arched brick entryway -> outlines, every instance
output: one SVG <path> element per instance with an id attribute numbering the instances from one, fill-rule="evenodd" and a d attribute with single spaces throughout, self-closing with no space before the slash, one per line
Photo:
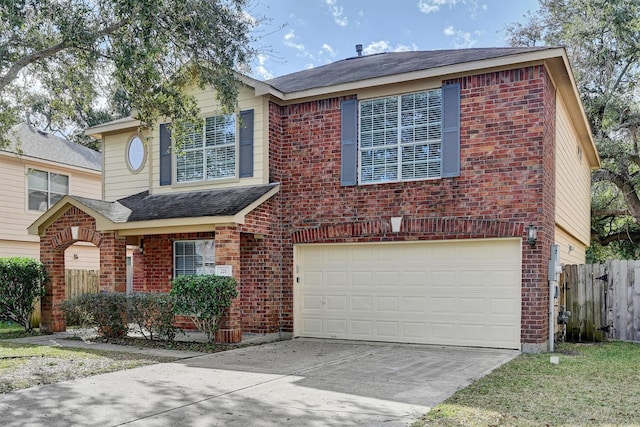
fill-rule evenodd
<path id="1" fill-rule="evenodd" d="M 66 330 L 64 318 L 59 306 L 65 299 L 65 260 L 64 253 L 67 248 L 78 241 L 90 242 L 100 249 L 100 290 L 126 292 L 126 239 L 117 237 L 115 232 L 100 232 L 96 230 L 96 221 L 92 216 L 72 206 L 45 228 L 44 234 L 40 238 L 40 258 L 51 278 L 45 287 L 45 294 L 41 303 L 41 332 L 57 332 Z"/>

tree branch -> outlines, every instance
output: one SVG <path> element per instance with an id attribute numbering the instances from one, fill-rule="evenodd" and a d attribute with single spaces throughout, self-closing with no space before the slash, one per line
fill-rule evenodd
<path id="1" fill-rule="evenodd" d="M 72 40 L 63 40 L 61 42 L 49 47 L 24 56 L 17 60 L 4 75 L 0 76 L 0 92 L 13 81 L 24 67 L 43 59 L 49 58 L 66 49 L 74 46 Z M 104 36 L 111 34 L 124 26 L 128 23 L 128 20 L 121 20 L 95 33 L 93 37 L 94 41 Z"/>
<path id="2" fill-rule="evenodd" d="M 618 241 L 623 241 L 627 240 L 632 242 L 636 242 L 640 241 L 640 231 L 623 231 L 605 236 L 601 236 L 597 233 L 592 233 L 592 238 L 603 246 L 607 246 L 611 243 Z"/>
<path id="3" fill-rule="evenodd" d="M 592 216 L 599 217 L 606 217 L 623 216 L 627 216 L 631 215 L 631 214 L 628 209 L 599 209 L 601 210 L 596 210 L 592 211 Z"/>

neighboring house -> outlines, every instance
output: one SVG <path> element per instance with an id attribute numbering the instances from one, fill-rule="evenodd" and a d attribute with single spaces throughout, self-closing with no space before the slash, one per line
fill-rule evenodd
<path id="1" fill-rule="evenodd" d="M 68 196 L 32 224 L 30 232 L 41 235 L 42 258 L 51 272 L 53 296 L 43 301 L 44 329 L 64 330 L 64 320 L 55 305 L 61 297 L 62 250 L 76 241 L 90 241 L 100 247 L 103 266 L 102 289 L 124 291 L 125 245 L 136 245 L 133 286 L 135 291 L 169 291 L 172 278 L 181 274 L 231 274 L 239 281 L 239 292 L 216 338 L 237 343 L 243 332 L 264 333 L 280 332 L 299 336 L 510 348 L 531 352 L 547 349 L 549 325 L 548 261 L 552 244 L 559 243 L 562 263 L 584 262 L 590 227 L 590 171 L 600 164 L 564 48 L 484 48 L 440 51 L 388 53 L 356 57 L 262 82 L 243 77 L 236 115 L 221 116 L 212 90 L 193 90 L 206 121 L 173 155 L 170 128 L 166 122 L 140 135 L 137 120 L 129 118 L 90 128 L 88 133 L 102 139 L 104 158 L 104 199 Z M 537 241 L 531 246 L 526 238 L 529 225 L 537 229 Z"/>
<path id="2" fill-rule="evenodd" d="M 12 128 L 7 135 L 10 145 L 0 150 L 0 176 L 4 183 L 0 193 L 0 214 L 2 218 L 0 225 L 0 257 L 21 257 L 40 258 L 39 236 L 29 235 L 26 228 L 65 195 L 69 194 L 94 198 L 102 196 L 101 171 L 102 166 L 100 153 L 49 133 L 42 132 L 27 124 L 21 124 Z M 85 242 L 78 242 L 66 251 L 66 266 L 71 269 L 99 269 L 99 252 L 98 248 Z"/>

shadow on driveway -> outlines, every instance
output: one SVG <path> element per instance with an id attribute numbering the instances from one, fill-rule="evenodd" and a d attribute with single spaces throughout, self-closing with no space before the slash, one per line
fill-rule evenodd
<path id="1" fill-rule="evenodd" d="M 517 351 L 330 340 L 296 339 L 201 356 L 170 363 L 160 364 L 122 371 L 0 395 L 0 418 L 5 426 L 41 425 L 56 426 L 80 425 L 111 426 L 123 425 L 146 426 L 241 426 L 304 425 L 308 426 L 341 425 L 398 426 L 407 425 L 460 388 L 518 355 Z"/>

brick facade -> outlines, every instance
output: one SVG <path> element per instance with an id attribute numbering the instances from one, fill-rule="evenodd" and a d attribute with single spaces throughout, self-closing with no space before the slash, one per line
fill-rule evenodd
<path id="1" fill-rule="evenodd" d="M 341 123 L 340 101 L 355 97 L 351 95 L 282 106 L 269 102 L 269 181 L 280 183 L 280 192 L 248 214 L 244 224 L 217 226 L 215 232 L 143 236 L 143 252 L 134 254 L 135 272 L 133 286 L 135 292 L 168 292 L 173 274 L 173 244 L 174 240 L 215 239 L 217 264 L 231 265 L 239 286 L 239 294 L 225 318 L 218 338 L 225 341 L 238 341 L 242 332 L 293 332 L 293 244 L 460 239 L 499 237 L 525 237 L 526 226 L 532 223 L 538 228 L 538 242 L 535 247 L 522 243 L 522 343 L 535 347 L 547 341 L 547 261 L 554 230 L 555 89 L 543 65 L 455 78 L 441 83 L 459 83 L 461 88 L 461 175 L 454 178 L 343 187 L 340 183 Z M 72 243 L 63 233 L 73 224 L 90 231 L 96 228 L 91 217 L 73 208 L 51 225 L 42 241 L 43 259 L 55 277 L 43 303 L 43 318 L 56 328 L 61 320 L 50 303 L 60 300 L 60 261 L 64 266 L 64 256 L 56 249 Z M 109 233 L 91 236 L 87 230 L 86 239 L 100 239 L 103 286 L 124 291 L 125 276 L 124 242 Z M 389 218 L 401 215 L 404 219 L 400 233 L 391 233 Z M 49 243 L 57 237 L 63 244 Z"/>
<path id="2" fill-rule="evenodd" d="M 270 105 L 270 117 L 274 127 L 270 129 L 273 178 L 282 182 L 283 240 L 284 289 L 292 289 L 293 243 L 333 243 L 501 237 L 524 237 L 525 227 L 531 222 L 539 228 L 539 243 L 533 248 L 523 242 L 522 291 L 522 342 L 535 345 L 545 342 L 547 336 L 546 305 L 548 301 L 546 261 L 553 238 L 554 220 L 554 180 L 555 91 L 543 65 L 471 76 L 442 82 L 461 84 L 461 175 L 456 178 L 343 187 L 340 183 L 340 97 L 284 106 Z M 404 216 L 401 233 L 391 233 L 389 217 Z M 284 304 L 285 313 L 292 314 L 292 305 Z"/>

